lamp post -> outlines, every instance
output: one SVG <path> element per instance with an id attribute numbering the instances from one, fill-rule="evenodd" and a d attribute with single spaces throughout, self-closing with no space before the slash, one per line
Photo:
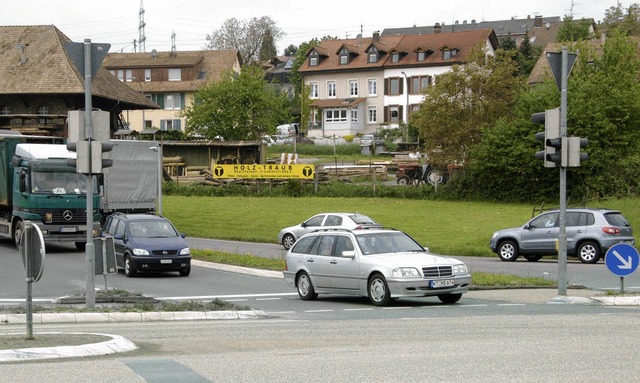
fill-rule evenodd
<path id="1" fill-rule="evenodd" d="M 409 87 L 408 78 L 405 72 L 403 71 L 400 73 L 404 76 L 405 82 L 406 101 L 404 121 L 405 125 L 404 134 L 405 132 L 405 142 L 408 142 L 408 126 L 409 116 L 408 118 L 409 112 Z"/>

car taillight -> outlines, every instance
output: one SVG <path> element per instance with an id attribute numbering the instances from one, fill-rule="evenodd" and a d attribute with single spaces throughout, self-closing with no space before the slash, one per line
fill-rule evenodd
<path id="1" fill-rule="evenodd" d="M 362 226 L 358 226 L 353 229 L 355 230 L 362 229 Z"/>
<path id="2" fill-rule="evenodd" d="M 619 228 L 613 227 L 603 227 L 602 230 L 604 233 L 614 235 L 619 235 L 621 232 Z"/>

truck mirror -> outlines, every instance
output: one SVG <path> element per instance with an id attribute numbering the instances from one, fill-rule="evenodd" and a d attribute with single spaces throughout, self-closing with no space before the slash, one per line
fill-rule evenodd
<path id="1" fill-rule="evenodd" d="M 26 178 L 26 172 L 22 171 L 19 175 L 19 189 L 21 193 L 25 193 L 27 191 Z"/>

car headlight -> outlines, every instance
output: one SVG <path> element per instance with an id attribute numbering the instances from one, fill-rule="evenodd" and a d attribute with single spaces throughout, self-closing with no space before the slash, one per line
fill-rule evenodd
<path id="1" fill-rule="evenodd" d="M 457 264 L 452 267 L 453 274 L 467 274 L 468 272 L 466 264 L 462 263 L 463 264 Z"/>
<path id="2" fill-rule="evenodd" d="M 188 248 L 184 248 L 180 251 L 180 255 L 190 255 L 190 249 Z"/>
<path id="3" fill-rule="evenodd" d="M 145 255 L 149 255 L 149 252 L 147 250 L 138 248 L 134 248 L 132 252 L 133 252 L 134 255 L 139 256 Z"/>
<path id="4" fill-rule="evenodd" d="M 420 275 L 417 269 L 415 268 L 407 267 L 404 267 L 400 268 L 396 268 L 392 270 L 392 276 L 395 277 L 420 277 Z"/>

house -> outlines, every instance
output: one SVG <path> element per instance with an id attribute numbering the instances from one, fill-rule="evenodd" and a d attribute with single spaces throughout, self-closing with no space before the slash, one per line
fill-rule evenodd
<path id="1" fill-rule="evenodd" d="M 466 21 L 461 22 L 457 21 L 454 24 L 448 25 L 437 23 L 433 26 L 417 26 L 402 28 L 388 28 L 383 30 L 381 36 L 387 36 L 411 34 L 427 34 L 466 31 L 485 29 L 493 29 L 498 39 L 508 36 L 515 40 L 517 47 L 521 44 L 524 39 L 525 35 L 528 35 L 532 45 L 546 46 L 546 44 L 554 41 L 563 22 L 560 17 L 556 16 L 552 17 L 544 17 L 537 15 L 532 18 L 529 16 L 525 19 L 519 19 L 513 18 L 508 20 L 486 21 L 476 22 L 476 20 Z"/>
<path id="2" fill-rule="evenodd" d="M 238 50 L 169 51 L 160 53 L 154 50 L 152 52 L 130 53 L 109 53 L 104 61 L 103 66 L 107 69 L 119 80 L 144 96 L 159 106 L 159 110 L 149 111 L 126 111 L 124 117 L 127 123 L 127 128 L 139 132 L 144 130 L 159 129 L 165 131 L 174 130 L 185 131 L 186 119 L 179 114 L 193 103 L 195 93 L 208 83 L 219 80 L 224 74 L 231 71 L 239 73 L 242 63 Z"/>
<path id="3" fill-rule="evenodd" d="M 305 61 L 299 69 L 309 90 L 311 111 L 308 133 L 309 137 L 326 137 L 352 135 L 360 133 L 373 133 L 382 128 L 397 128 L 408 123 L 410 115 L 417 109 L 423 100 L 425 89 L 434 84 L 437 76 L 450 70 L 453 65 L 464 64 L 474 49 L 480 46 L 487 55 L 493 55 L 499 43 L 492 29 L 419 35 L 404 35 L 382 36 L 375 32 L 372 37 L 341 40 L 325 40 L 307 52 Z"/>
<path id="4" fill-rule="evenodd" d="M 26 134 L 67 137 L 66 122 L 69 111 L 82 109 L 85 105 L 84 78 L 65 50 L 65 43 L 72 41 L 53 25 L 41 25 L 37 26 L 0 26 L 0 90 L 0 129 L 9 129 Z M 99 68 L 92 80 L 92 107 L 110 112 L 110 128 L 113 133 L 121 127 L 121 110 L 155 109 L 157 106 L 114 78 L 104 68 Z"/>

